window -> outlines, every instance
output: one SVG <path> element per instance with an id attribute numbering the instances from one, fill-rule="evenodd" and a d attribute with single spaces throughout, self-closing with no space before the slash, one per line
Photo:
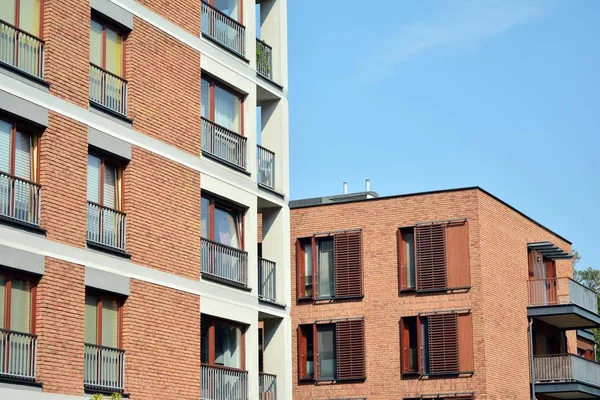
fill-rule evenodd
<path id="1" fill-rule="evenodd" d="M 125 73 L 124 68 L 124 38 L 120 32 L 104 22 L 95 19 L 91 20 L 90 39 L 90 62 L 96 66 L 101 68 L 119 77 L 124 77 Z"/>
<path id="2" fill-rule="evenodd" d="M 42 0 L 3 0 L 2 5 L 0 8 L 0 19 L 28 33 L 41 38 L 41 16 L 40 12 Z"/>
<path id="3" fill-rule="evenodd" d="M 38 135 L 25 129 L 16 123 L 6 120 L 0 120 L 0 215 L 17 219 L 24 222 L 39 224 L 39 189 L 36 183 L 38 176 Z"/>
<path id="4" fill-rule="evenodd" d="M 245 347 L 244 343 L 245 337 L 245 328 L 243 325 L 206 316 L 203 316 L 201 323 L 201 363 L 208 365 L 215 365 L 244 370 L 245 366 Z"/>
<path id="5" fill-rule="evenodd" d="M 211 196 L 203 194 L 201 198 L 201 237 L 223 245 L 239 249 L 243 248 L 242 214 L 241 210 Z"/>
<path id="6" fill-rule="evenodd" d="M 100 155 L 88 154 L 87 191 L 87 200 L 98 205 L 115 210 L 122 210 L 122 173 L 121 169 L 117 163 Z"/>
<path id="7" fill-rule="evenodd" d="M 415 291 L 420 292 L 470 289 L 469 242 L 468 225 L 465 220 L 444 223 L 424 224 L 398 230 L 398 250 L 400 291 Z"/>
<path id="8" fill-rule="evenodd" d="M 222 13 L 239 22 L 243 24 L 242 13 L 242 9 L 240 5 L 240 0 L 202 0 L 209 4 Z"/>
<path id="9" fill-rule="evenodd" d="M 299 325 L 298 330 L 298 371 L 300 380 L 318 380 L 322 381 L 353 380 L 365 379 L 364 336 L 364 320 L 349 320 L 326 324 Z"/>
<path id="10" fill-rule="evenodd" d="M 529 281 L 529 300 L 532 305 L 546 305 L 558 303 L 558 284 L 556 270 L 556 264 L 555 260 L 546 257 L 541 253 L 532 249 L 528 249 Z"/>
<path id="11" fill-rule="evenodd" d="M 360 231 L 352 231 L 319 238 L 299 239 L 296 244 L 297 292 L 297 299 L 316 299 L 314 300 L 359 297 L 363 295 L 362 270 L 362 235 Z"/>
<path id="12" fill-rule="evenodd" d="M 430 375 L 449 375 L 470 374 L 473 370 L 473 347 L 471 314 L 436 314 L 402 318 L 400 322 L 401 353 L 402 373 L 407 374 Z"/>
<path id="13" fill-rule="evenodd" d="M 201 116 L 205 119 L 209 120 L 237 134 L 243 135 L 243 117 L 242 96 L 230 89 L 218 83 L 214 80 L 203 77 L 201 83 Z"/>
<path id="14" fill-rule="evenodd" d="M 118 297 L 101 293 L 90 292 L 86 294 L 85 303 L 84 328 L 84 340 L 86 344 L 97 345 L 115 348 L 122 348 L 122 336 L 121 332 L 122 326 L 122 301 Z"/>
<path id="15" fill-rule="evenodd" d="M 35 306 L 36 283 L 29 277 L 5 271 L 0 271 L 0 329 L 8 330 L 27 334 L 34 333 L 35 329 Z"/>

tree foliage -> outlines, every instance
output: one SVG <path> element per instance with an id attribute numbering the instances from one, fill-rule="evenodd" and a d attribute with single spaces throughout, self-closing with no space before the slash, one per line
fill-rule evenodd
<path id="1" fill-rule="evenodd" d="M 600 311 L 600 270 L 595 269 L 589 265 L 586 269 L 580 270 L 574 270 L 574 278 L 579 282 L 598 293 L 597 300 L 598 304 L 598 308 Z M 580 259 L 580 255 L 577 251 L 573 251 L 573 268 L 578 263 Z M 594 333 L 595 341 L 600 344 L 600 329 L 590 329 Z M 600 346 L 597 346 L 596 355 L 596 359 L 600 361 Z"/>

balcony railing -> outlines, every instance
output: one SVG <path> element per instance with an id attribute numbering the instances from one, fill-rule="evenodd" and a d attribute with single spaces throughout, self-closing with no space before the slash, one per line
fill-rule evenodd
<path id="1" fill-rule="evenodd" d="M 257 144 L 257 158 L 258 180 L 259 183 L 271 189 L 275 189 L 275 153 Z"/>
<path id="2" fill-rule="evenodd" d="M 32 334 L 23 333 L 0 329 L 0 377 L 33 381 L 36 377 L 37 361 L 37 336 Z"/>
<path id="3" fill-rule="evenodd" d="M 275 262 L 262 258 L 258 258 L 258 271 L 259 287 L 258 294 L 260 298 L 274 302 L 276 303 L 277 297 L 276 264 Z"/>
<path id="4" fill-rule="evenodd" d="M 126 80 L 94 64 L 90 63 L 90 101 L 98 105 L 123 116 L 127 116 L 127 98 L 128 84 Z"/>
<path id="5" fill-rule="evenodd" d="M 247 163 L 247 138 L 229 130 L 207 119 L 202 118 L 202 151 L 207 153 L 239 168 L 246 169 Z"/>
<path id="6" fill-rule="evenodd" d="M 36 226 L 40 226 L 41 204 L 41 186 L 33 182 L 0 172 L 0 216 L 12 219 L 17 221 Z"/>
<path id="7" fill-rule="evenodd" d="M 272 55 L 272 47 L 265 42 L 257 38 L 256 41 L 256 58 L 257 72 L 262 76 L 270 80 L 274 79 L 272 74 L 273 72 Z"/>
<path id="8" fill-rule="evenodd" d="M 547 382 L 576 381 L 600 386 L 600 364 L 572 354 L 564 354 L 560 355 L 556 355 L 534 356 L 536 382 Z"/>
<path id="9" fill-rule="evenodd" d="M 241 24 L 237 21 L 208 4 L 202 1 L 202 16 L 201 23 L 202 33 L 208 36 L 217 42 L 221 44 L 230 50 L 244 57 L 246 52 L 245 26 Z"/>
<path id="10" fill-rule="evenodd" d="M 122 212 L 88 201 L 87 206 L 87 240 L 98 245 L 124 252 L 126 249 L 126 214 Z"/>
<path id="11" fill-rule="evenodd" d="M 44 41 L 4 21 L 0 20 L 0 61 L 25 72 L 39 79 L 43 79 L 44 75 L 44 69 L 45 45 Z"/>
<path id="12" fill-rule="evenodd" d="M 277 400 L 277 394 L 276 375 L 269 374 L 265 373 L 259 373 L 259 396 L 260 400 Z"/>
<path id="13" fill-rule="evenodd" d="M 90 344 L 84 344 L 84 387 L 91 389 L 100 389 L 108 391 L 121 392 L 124 390 L 125 350 Z"/>
<path id="14" fill-rule="evenodd" d="M 574 304 L 594 313 L 598 314 L 597 293 L 570 278 L 550 278 L 548 279 L 534 279 L 528 281 L 529 289 L 529 302 L 530 306 L 544 306 L 553 305 Z"/>
<path id="15" fill-rule="evenodd" d="M 225 367 L 201 365 L 201 399 L 206 400 L 248 400 L 248 375 L 247 371 L 236 370 Z"/>
<path id="16" fill-rule="evenodd" d="M 202 274 L 212 278 L 229 282 L 243 287 L 247 287 L 248 281 L 248 253 L 241 250 L 202 238 L 201 241 L 201 266 Z"/>

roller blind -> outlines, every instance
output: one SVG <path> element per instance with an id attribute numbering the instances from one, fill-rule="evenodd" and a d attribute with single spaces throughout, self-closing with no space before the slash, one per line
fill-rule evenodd
<path id="1" fill-rule="evenodd" d="M 10 123 L 0 120 L 0 170 L 6 173 L 10 173 L 10 158 L 11 140 L 11 136 L 12 126 Z"/>
<path id="2" fill-rule="evenodd" d="M 10 329 L 19 332 L 30 333 L 30 326 L 31 318 L 30 320 L 31 308 L 31 284 L 27 281 L 13 278 L 11 281 L 11 300 Z"/>

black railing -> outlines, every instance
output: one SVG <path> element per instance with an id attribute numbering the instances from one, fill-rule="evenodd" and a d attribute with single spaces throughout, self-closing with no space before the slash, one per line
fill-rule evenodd
<path id="1" fill-rule="evenodd" d="M 25 72 L 39 79 L 43 79 L 44 72 L 45 44 L 43 40 L 20 29 L 4 21 L 0 20 L 0 61 Z"/>

